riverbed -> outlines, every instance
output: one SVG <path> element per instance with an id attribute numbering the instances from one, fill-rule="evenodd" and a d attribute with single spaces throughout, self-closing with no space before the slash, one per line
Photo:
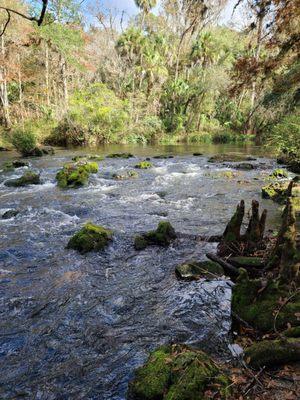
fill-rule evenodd
<path id="1" fill-rule="evenodd" d="M 180 342 L 198 346 L 221 358 L 230 358 L 231 327 L 230 306 L 232 282 L 225 278 L 209 281 L 179 282 L 173 272 L 176 265 L 190 259 L 204 260 L 205 253 L 214 251 L 217 244 L 201 241 L 199 237 L 222 233 L 238 202 L 244 198 L 248 210 L 252 199 L 258 199 L 262 207 L 268 210 L 268 229 L 278 227 L 280 210 L 272 201 L 261 199 L 261 188 L 267 176 L 276 166 L 275 161 L 267 157 L 263 149 L 250 146 L 207 145 L 199 146 L 178 145 L 174 146 L 108 146 L 96 149 L 84 149 L 57 150 L 55 155 L 28 160 L 32 169 L 40 172 L 43 184 L 16 189 L 4 186 L 5 180 L 21 176 L 27 167 L 10 172 L 0 172 L 0 215 L 12 208 L 20 211 L 16 217 L 0 221 L 0 399 L 18 398 L 47 400 L 70 399 L 125 400 L 128 382 L 137 366 L 144 362 L 149 352 L 160 344 Z M 99 163 L 99 173 L 90 176 L 89 186 L 63 191 L 56 186 L 55 176 L 60 167 L 76 155 L 106 153 L 130 151 L 136 157 L 127 159 L 105 159 Z M 114 240 L 104 252 L 82 255 L 72 250 L 66 250 L 67 241 L 87 220 L 114 230 Z M 135 235 L 155 228 L 162 219 L 170 221 L 179 236 L 169 248 L 150 247 L 140 252 L 134 251 L 133 242 Z M 246 153 L 257 157 L 253 164 L 259 168 L 249 171 L 235 170 L 232 164 L 208 163 L 209 155 L 230 151 Z M 139 178 L 119 181 L 113 179 L 111 174 L 126 172 L 146 157 L 150 157 L 154 168 L 139 171 Z M 0 153 L 0 162 L 16 157 L 12 152 Z M 154 154 L 175 156 L 167 159 L 153 159 Z M 234 177 L 226 177 L 225 171 L 234 171 Z M 202 152 L 203 156 L 193 156 L 194 152 Z"/>

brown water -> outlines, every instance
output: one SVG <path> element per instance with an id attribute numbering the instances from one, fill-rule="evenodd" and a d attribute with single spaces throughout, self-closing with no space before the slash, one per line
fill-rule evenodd
<path id="1" fill-rule="evenodd" d="M 257 199 L 269 212 L 269 226 L 277 227 L 280 211 L 274 203 L 260 198 L 260 191 L 266 177 L 276 165 L 260 148 L 221 145 L 181 146 L 109 146 L 91 150 L 58 150 L 55 156 L 29 160 L 33 169 L 40 171 L 43 185 L 15 189 L 3 186 L 5 179 L 21 175 L 25 169 L 0 174 L 0 213 L 13 208 L 20 210 L 18 216 L 9 220 L 0 220 L 0 369 L 0 399 L 81 399 L 120 400 L 125 398 L 127 386 L 135 368 L 143 363 L 149 351 L 161 343 L 182 342 L 197 345 L 218 355 L 227 357 L 231 323 L 230 313 L 231 283 L 225 280 L 205 281 L 189 283 L 177 282 L 173 268 L 179 263 L 191 258 L 204 259 L 206 252 L 214 250 L 215 245 L 201 242 L 196 238 L 200 235 L 221 233 L 239 201 L 243 198 L 249 208 L 252 199 Z M 102 154 L 129 151 L 136 155 L 135 159 L 106 159 L 100 163 L 99 174 L 92 175 L 88 187 L 73 190 L 60 190 L 55 184 L 55 175 L 58 169 L 75 155 L 89 153 Z M 110 228 L 114 231 L 114 242 L 103 252 L 84 255 L 65 249 L 68 239 L 88 220 Z M 181 236 L 168 249 L 152 247 L 137 253 L 132 246 L 135 234 L 155 228 L 159 221 L 168 219 Z M 260 167 L 252 171 L 238 171 L 236 177 L 230 180 L 221 176 L 220 172 L 231 169 L 225 165 L 207 163 L 208 155 L 226 151 L 237 151 L 259 156 L 255 163 Z M 130 170 L 138 160 L 157 154 L 174 154 L 174 158 L 163 160 L 153 159 L 154 168 L 139 172 L 139 178 L 126 181 L 111 180 L 112 173 Z M 0 160 L 14 157 L 12 153 L 0 153 Z M 202 157 L 193 157 L 192 152 L 204 152 Z"/>

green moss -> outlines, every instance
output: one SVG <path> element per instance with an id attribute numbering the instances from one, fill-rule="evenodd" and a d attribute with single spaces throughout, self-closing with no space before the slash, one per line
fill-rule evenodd
<path id="1" fill-rule="evenodd" d="M 88 155 L 82 155 L 74 156 L 72 159 L 72 161 L 78 162 L 79 161 L 103 161 L 104 157 L 99 155 L 90 155 L 86 154 Z"/>
<path id="2" fill-rule="evenodd" d="M 175 272 L 178 278 L 185 280 L 197 280 L 201 278 L 208 278 L 213 279 L 217 277 L 215 276 L 220 276 L 224 275 L 224 271 L 222 267 L 218 264 L 214 262 L 210 261 L 205 261 L 199 262 L 191 260 L 191 261 L 179 265 L 175 268 Z"/>
<path id="3" fill-rule="evenodd" d="M 25 161 L 19 160 L 14 160 L 12 161 L 6 162 L 3 164 L 2 164 L 1 168 L 6 171 L 10 171 L 15 169 L 25 167 L 29 167 L 29 163 Z"/>
<path id="4" fill-rule="evenodd" d="M 163 346 L 151 354 L 145 365 L 136 371 L 134 380 L 129 384 L 128 399 L 133 400 L 198 400 L 203 398 L 205 392 L 209 387 L 213 387 L 216 392 L 222 393 L 224 400 L 230 393 L 230 380 L 218 367 L 206 353 L 181 345 L 175 345 L 171 346 Z"/>
<path id="5" fill-rule="evenodd" d="M 300 326 L 296 326 L 298 327 L 293 327 L 288 329 L 283 332 L 283 335 L 287 337 L 300 338 Z"/>
<path id="6" fill-rule="evenodd" d="M 72 249 L 78 250 L 82 254 L 92 251 L 98 251 L 104 249 L 112 238 L 112 232 L 109 230 L 100 226 L 95 225 L 89 222 L 89 223 L 85 224 L 83 228 L 72 237 L 68 243 L 67 248 Z"/>
<path id="7" fill-rule="evenodd" d="M 282 340 L 267 340 L 256 343 L 249 347 L 245 351 L 245 358 L 249 365 L 255 368 L 263 367 L 264 366 L 271 367 L 292 362 L 296 362 L 300 360 L 300 339 L 284 339 Z"/>
<path id="8" fill-rule="evenodd" d="M 113 153 L 106 156 L 108 158 L 121 158 L 126 159 L 135 157 L 134 156 L 134 155 L 130 153 L 126 153 L 126 152 L 124 153 Z"/>
<path id="9" fill-rule="evenodd" d="M 12 179 L 5 182 L 5 186 L 12 187 L 20 187 L 30 185 L 36 185 L 41 183 L 40 179 L 40 175 L 32 171 L 26 171 L 22 177 L 16 179 Z"/>
<path id="10" fill-rule="evenodd" d="M 77 163 L 71 163 L 65 164 L 61 170 L 57 173 L 56 177 L 58 184 L 59 188 L 75 188 L 86 185 L 88 183 L 89 173 L 98 173 L 98 164 L 95 162 L 87 162 L 81 161 Z"/>
<path id="11" fill-rule="evenodd" d="M 288 189 L 288 183 L 284 182 L 275 182 L 262 187 L 262 197 L 266 199 L 271 199 L 276 202 L 281 203 L 285 202 L 287 187 Z"/>
<path id="12" fill-rule="evenodd" d="M 237 162 L 248 161 L 252 161 L 256 160 L 256 159 L 250 156 L 242 154 L 234 153 L 230 153 L 226 154 L 219 154 L 215 155 L 210 158 L 209 158 L 208 162 L 220 163 L 225 162 Z"/>
<path id="13" fill-rule="evenodd" d="M 176 238 L 176 234 L 174 229 L 171 224 L 167 221 L 161 221 L 158 225 L 157 229 L 136 237 L 134 242 L 135 250 L 141 250 L 145 248 L 149 245 L 168 246 L 172 240 Z"/>
<path id="14" fill-rule="evenodd" d="M 274 330 L 274 320 L 276 314 L 276 330 L 285 330 L 289 323 L 293 326 L 299 326 L 300 322 L 296 316 L 300 308 L 300 292 L 282 307 L 282 299 L 285 299 L 288 294 L 288 289 L 275 281 L 269 282 L 266 288 L 262 290 L 262 283 L 259 279 L 255 280 L 249 280 L 246 270 L 240 269 L 241 272 L 236 284 L 233 289 L 232 306 L 232 310 L 242 319 L 247 322 L 252 326 L 263 332 L 268 332 Z"/>
<path id="15" fill-rule="evenodd" d="M 272 178 L 288 178 L 288 174 L 286 170 L 279 168 L 277 169 L 275 169 L 269 176 Z"/>
<path id="16" fill-rule="evenodd" d="M 152 167 L 154 165 L 151 162 L 147 161 L 142 161 L 135 165 L 135 168 L 140 169 L 148 169 Z"/>

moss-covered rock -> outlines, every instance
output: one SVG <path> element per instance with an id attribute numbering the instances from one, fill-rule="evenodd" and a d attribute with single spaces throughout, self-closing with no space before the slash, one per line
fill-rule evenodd
<path id="1" fill-rule="evenodd" d="M 78 155 L 73 157 L 72 160 L 72 161 L 76 162 L 81 161 L 103 161 L 104 159 L 104 157 L 99 155 L 92 155 L 86 154 L 88 155 Z"/>
<path id="2" fill-rule="evenodd" d="M 124 152 L 125 153 L 112 153 L 106 156 L 108 158 L 119 158 L 126 159 L 133 158 L 134 156 L 133 154 Z"/>
<path id="3" fill-rule="evenodd" d="M 112 231 L 89 222 L 84 225 L 82 229 L 73 236 L 69 241 L 67 247 L 69 249 L 74 249 L 78 251 L 83 254 L 92 251 L 96 251 L 103 250 L 108 244 L 111 239 L 112 241 Z"/>
<path id="4" fill-rule="evenodd" d="M 241 163 L 233 165 L 233 168 L 240 170 L 247 170 L 245 171 L 253 170 L 257 168 L 257 166 L 253 164 L 244 162 L 245 163 Z"/>
<path id="5" fill-rule="evenodd" d="M 210 261 L 205 261 L 199 262 L 192 260 L 179 265 L 175 269 L 176 276 L 180 279 L 185 280 L 197 280 L 203 278 L 210 279 L 214 279 L 225 274 L 223 268 L 218 264 L 214 262 Z"/>
<path id="6" fill-rule="evenodd" d="M 95 162 L 84 162 L 82 161 L 77 163 L 71 163 L 65 164 L 61 170 L 57 173 L 56 177 L 58 184 L 59 188 L 75 188 L 86 185 L 88 182 L 90 172 L 91 173 L 98 173 L 98 164 Z"/>
<path id="7" fill-rule="evenodd" d="M 161 221 L 158 225 L 157 229 L 135 237 L 134 245 L 136 250 L 141 250 L 145 248 L 150 245 L 157 245 L 167 247 L 171 242 L 171 241 L 177 237 L 174 229 L 171 224 L 167 221 Z"/>
<path id="8" fill-rule="evenodd" d="M 245 351 L 245 359 L 249 365 L 255 368 L 259 368 L 264 366 L 269 367 L 273 367 L 275 366 L 293 362 L 300 362 L 300 339 L 296 339 L 292 339 L 270 340 L 266 340 L 259 342 L 255 343 L 249 347 Z"/>
<path id="9" fill-rule="evenodd" d="M 234 153 L 229 153 L 227 154 L 218 154 L 213 156 L 209 158 L 208 162 L 214 163 L 233 162 L 253 161 L 256 160 L 256 159 L 250 156 L 244 154 Z"/>
<path id="10" fill-rule="evenodd" d="M 271 199 L 276 202 L 280 203 L 284 202 L 286 198 L 286 194 L 288 187 L 288 183 L 286 182 L 274 182 L 262 187 L 262 197 L 266 199 Z"/>
<path id="11" fill-rule="evenodd" d="M 279 169 L 275 169 L 269 176 L 272 178 L 279 179 L 285 178 L 288 178 L 288 172 L 285 170 L 281 168 L 277 168 Z"/>
<path id="12" fill-rule="evenodd" d="M 283 330 L 287 328 L 288 324 L 292 326 L 300 326 L 300 321 L 297 317 L 300 307 L 300 293 L 293 297 L 290 301 L 283 305 L 282 302 L 288 295 L 288 287 L 281 285 L 276 281 L 270 281 L 265 288 L 260 279 L 250 280 L 246 271 L 241 269 L 240 275 L 233 289 L 232 305 L 232 309 L 240 318 L 259 330 L 263 332 L 268 332 L 274 330 L 274 326 L 279 330 Z"/>
<path id="13" fill-rule="evenodd" d="M 231 257 L 228 259 L 229 263 L 238 268 L 251 267 L 259 269 L 263 268 L 265 265 L 265 263 L 263 259 L 258 257 L 238 256 L 234 257 Z"/>
<path id="14" fill-rule="evenodd" d="M 135 171 L 131 170 L 124 173 L 120 174 L 118 174 L 116 173 L 112 175 L 112 178 L 116 180 L 121 180 L 134 179 L 139 177 L 138 173 Z"/>
<path id="15" fill-rule="evenodd" d="M 29 185 L 37 185 L 41 183 L 40 179 L 40 175 L 32 171 L 27 171 L 19 178 L 15 179 L 7 180 L 4 184 L 9 187 L 21 187 Z"/>
<path id="16" fill-rule="evenodd" d="M 205 399 L 205 391 L 211 389 L 211 391 L 219 393 L 222 399 L 226 399 L 230 394 L 230 380 L 227 376 L 214 362 L 207 354 L 199 350 L 195 350 L 183 345 L 175 345 L 171 346 L 164 346 L 153 352 L 144 366 L 136 370 L 134 379 L 129 385 L 127 400 L 196 400 Z"/>
<path id="17" fill-rule="evenodd" d="M 8 171 L 24 167 L 29 167 L 29 163 L 25 161 L 19 160 L 12 160 L 14 161 L 9 161 L 2 164 L 1 168 L 5 170 L 6 171 Z"/>
<path id="18" fill-rule="evenodd" d="M 135 166 L 135 168 L 140 169 L 148 169 L 154 166 L 153 165 L 151 162 L 147 161 L 142 161 L 138 163 Z"/>

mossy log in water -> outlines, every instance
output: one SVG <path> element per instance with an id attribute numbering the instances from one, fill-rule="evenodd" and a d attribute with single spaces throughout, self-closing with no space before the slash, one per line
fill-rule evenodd
<path id="1" fill-rule="evenodd" d="M 265 265 L 265 261 L 261 258 L 257 257 L 237 256 L 235 257 L 231 257 L 228 259 L 229 263 L 238 268 L 255 268 L 261 270 Z"/>
<path id="2" fill-rule="evenodd" d="M 142 161 L 135 165 L 135 168 L 140 169 L 148 169 L 153 167 L 153 164 L 151 162 L 147 161 Z"/>
<path id="3" fill-rule="evenodd" d="M 171 242 L 171 241 L 177 237 L 176 233 L 174 229 L 171 224 L 167 221 L 160 221 L 157 228 L 155 231 L 151 231 L 142 235 L 135 237 L 134 245 L 136 250 L 141 250 L 145 249 L 148 245 L 157 245 L 167 247 Z"/>
<path id="4" fill-rule="evenodd" d="M 7 180 L 4 184 L 5 186 L 12 187 L 21 187 L 29 185 L 37 185 L 41 183 L 40 179 L 40 175 L 32 171 L 26 171 L 23 176 L 19 178 L 15 179 Z"/>
<path id="5" fill-rule="evenodd" d="M 210 279 L 214 279 L 224 275 L 224 269 L 218 264 L 214 262 L 210 261 L 201 261 L 199 262 L 192 260 L 189 261 L 177 266 L 175 269 L 176 276 L 180 279 L 185 280 L 197 280 L 203 278 Z"/>
<path id="6" fill-rule="evenodd" d="M 56 177 L 58 184 L 59 188 L 75 188 L 86 185 L 88 183 L 89 173 L 98 173 L 98 164 L 95 162 L 79 162 L 77 163 L 73 163 L 65 164 L 62 169 L 57 173 Z"/>
<path id="7" fill-rule="evenodd" d="M 257 159 L 250 156 L 242 154 L 232 153 L 233 154 L 230 153 L 226 154 L 218 154 L 213 156 L 209 158 L 208 162 L 214 163 L 233 162 L 253 161 L 254 161 Z"/>
<path id="8" fill-rule="evenodd" d="M 92 251 L 96 251 L 103 250 L 108 244 L 111 239 L 112 241 L 112 231 L 102 227 L 89 222 L 85 224 L 83 228 L 72 237 L 68 243 L 67 248 L 77 250 L 83 254 Z"/>
<path id="9" fill-rule="evenodd" d="M 277 281 L 273 280 L 264 283 L 261 279 L 250 280 L 246 271 L 241 268 L 239 277 L 233 289 L 232 305 L 232 309 L 235 314 L 252 326 L 262 332 L 269 332 L 275 330 L 285 330 L 289 325 L 294 326 L 300 326 L 300 321 L 297 317 L 300 307 L 300 293 L 293 293 L 293 297 L 285 303 L 284 299 L 290 298 L 290 287 L 281 284 Z"/>
<path id="10" fill-rule="evenodd" d="M 251 367 L 258 368 L 266 366 L 267 367 L 272 367 L 288 363 L 300 361 L 300 339 L 293 338 L 293 339 L 267 340 L 256 343 L 249 347 L 245 351 L 245 358 L 247 362 Z"/>
<path id="11" fill-rule="evenodd" d="M 251 253 L 260 246 L 263 240 L 267 215 L 267 211 L 265 209 L 259 216 L 259 203 L 255 200 L 252 201 L 252 211 L 248 226 L 245 234 L 242 236 L 241 229 L 245 212 L 245 205 L 243 199 L 238 205 L 235 213 L 225 228 L 222 239 L 218 247 L 218 254 L 222 256 L 229 255 L 233 256 L 236 255 L 241 255 Z"/>
<path id="12" fill-rule="evenodd" d="M 127 400 L 194 400 L 205 399 L 205 392 L 209 389 L 217 394 L 223 399 L 229 398 L 230 392 L 230 380 L 228 377 L 207 354 L 199 350 L 195 350 L 183 345 L 175 345 L 171 346 L 164 346 L 153 352 L 144 366 L 136 370 L 134 379 L 129 385 Z"/>

